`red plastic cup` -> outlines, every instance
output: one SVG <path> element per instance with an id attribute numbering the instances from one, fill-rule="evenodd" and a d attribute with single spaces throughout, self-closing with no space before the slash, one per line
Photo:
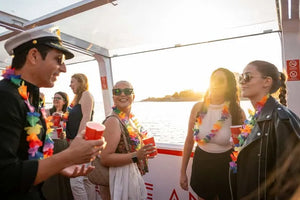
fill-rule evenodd
<path id="1" fill-rule="evenodd" d="M 57 127 L 60 125 L 61 117 L 61 115 L 57 113 L 54 113 L 52 117 L 53 119 L 53 125 Z"/>
<path id="2" fill-rule="evenodd" d="M 230 126 L 231 132 L 231 136 L 234 144 L 239 144 L 239 142 L 238 137 L 241 132 L 242 125 L 237 125 L 233 126 Z"/>
<path id="3" fill-rule="evenodd" d="M 95 122 L 89 121 L 91 122 L 87 122 L 86 125 L 85 139 L 88 140 L 94 140 L 101 139 L 104 131 L 105 130 L 105 126 L 102 124 Z"/>
<path id="4" fill-rule="evenodd" d="M 57 128 L 56 129 L 57 137 L 60 138 L 63 131 L 63 128 L 61 127 Z"/>
<path id="5" fill-rule="evenodd" d="M 155 146 L 155 142 L 154 137 L 151 137 L 143 139 L 143 141 L 144 145 L 151 144 L 153 145 L 151 146 Z M 156 156 L 158 152 L 157 153 L 157 149 L 156 151 L 148 155 L 151 156 Z"/>

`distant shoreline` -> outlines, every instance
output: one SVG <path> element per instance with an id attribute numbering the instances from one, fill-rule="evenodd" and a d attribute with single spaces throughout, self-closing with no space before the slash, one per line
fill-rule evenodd
<path id="1" fill-rule="evenodd" d="M 183 102 L 196 101 L 200 101 L 203 99 L 201 98 L 194 98 L 190 97 L 192 98 L 149 98 L 141 100 L 140 102 Z"/>
<path id="2" fill-rule="evenodd" d="M 141 102 L 180 102 L 195 101 L 199 101 L 203 99 L 204 93 L 200 92 L 195 92 L 192 90 L 184 90 L 186 91 L 176 92 L 172 95 L 167 95 L 163 97 L 149 97 L 146 99 L 141 100 Z"/>
<path id="3" fill-rule="evenodd" d="M 200 98 L 148 98 L 146 99 L 141 100 L 138 102 L 186 102 L 201 101 L 204 99 Z M 248 101 L 248 99 L 246 98 L 241 98 L 240 101 Z"/>

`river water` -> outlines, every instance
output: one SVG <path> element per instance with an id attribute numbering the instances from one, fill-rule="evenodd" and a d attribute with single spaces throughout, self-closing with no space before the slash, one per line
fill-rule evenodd
<path id="1" fill-rule="evenodd" d="M 187 131 L 188 123 L 190 112 L 193 106 L 197 102 L 134 102 L 132 106 L 132 112 L 136 117 L 142 126 L 150 132 L 148 133 L 155 137 L 155 141 L 158 143 L 185 144 L 184 143 Z M 104 118 L 103 104 L 100 102 L 96 102 L 95 108 L 94 121 L 102 122 Z M 251 108 L 251 103 L 248 101 L 241 101 L 241 105 L 245 112 L 248 117 L 248 108 Z"/>

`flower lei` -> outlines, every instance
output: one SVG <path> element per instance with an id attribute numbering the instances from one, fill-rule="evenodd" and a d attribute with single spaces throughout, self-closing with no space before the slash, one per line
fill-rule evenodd
<path id="1" fill-rule="evenodd" d="M 133 151 L 137 150 L 141 148 L 141 142 L 139 138 L 139 136 L 143 138 L 145 138 L 148 132 L 142 127 L 132 113 L 131 112 L 128 119 L 128 116 L 127 118 L 125 113 L 121 111 L 115 106 L 112 107 L 112 108 L 114 112 L 118 115 L 121 120 L 125 125 L 128 131 L 131 142 L 131 151 Z M 133 127 L 130 122 L 131 121 L 132 121 L 135 127 Z"/>
<path id="2" fill-rule="evenodd" d="M 232 160 L 229 164 L 231 169 L 233 172 L 233 173 L 237 173 L 237 164 L 236 162 L 239 154 L 245 141 L 249 135 L 250 135 L 252 130 L 256 123 L 257 118 L 261 112 L 261 111 L 264 106 L 270 95 L 269 94 L 265 96 L 260 100 L 260 101 L 256 103 L 255 107 L 255 111 L 253 111 L 249 109 L 248 111 L 250 120 L 247 120 L 247 118 L 242 126 L 241 131 L 241 132 L 238 137 L 239 143 L 235 145 L 234 150 L 231 155 L 230 154 Z"/>
<path id="3" fill-rule="evenodd" d="M 37 135 L 39 135 L 42 127 L 38 122 L 40 121 L 40 114 L 37 112 L 35 112 L 35 108 L 30 104 L 29 99 L 29 93 L 27 93 L 27 87 L 24 83 L 24 81 L 20 79 L 21 75 L 15 75 L 15 70 L 10 66 L 2 71 L 2 76 L 6 79 L 10 80 L 14 84 L 18 86 L 18 91 L 20 95 L 23 99 L 29 110 L 27 113 L 26 119 L 30 126 L 23 128 L 27 131 L 27 135 L 26 139 L 29 144 L 28 157 L 29 160 L 36 159 L 41 159 L 49 157 L 53 154 L 53 149 L 54 147 L 53 142 L 50 136 L 52 134 L 51 123 L 45 118 L 46 114 L 44 107 L 41 107 L 41 111 L 42 115 L 45 120 L 47 129 L 43 149 L 43 153 L 38 151 L 39 147 L 43 146 L 43 142 L 39 139 Z"/>
<path id="4" fill-rule="evenodd" d="M 230 115 L 228 108 L 229 106 L 229 102 L 225 102 L 223 107 L 220 119 L 214 124 L 212 129 L 211 129 L 209 134 L 207 134 L 204 138 L 200 139 L 198 136 L 198 135 L 200 132 L 200 127 L 202 124 L 203 119 L 207 113 L 207 108 L 209 104 L 209 101 L 207 101 L 206 100 L 205 105 L 201 112 L 197 115 L 195 124 L 193 129 L 194 133 L 194 139 L 199 145 L 203 145 L 210 142 L 210 141 L 217 133 L 222 127 L 222 126 L 224 122 Z"/>
<path id="5" fill-rule="evenodd" d="M 57 131 L 57 128 L 62 128 L 62 131 L 65 135 L 66 131 L 66 124 L 68 120 L 69 112 L 69 107 L 68 107 L 66 112 L 62 114 L 61 115 L 61 119 L 60 123 L 58 127 L 52 126 L 54 125 L 53 120 L 53 116 L 51 115 L 47 117 L 47 114 L 46 113 L 44 114 L 43 115 L 46 120 L 50 125 L 52 129 L 53 130 Z M 45 108 L 40 108 L 43 109 Z M 43 112 L 42 109 L 41 111 Z M 52 133 L 53 135 L 53 132 Z"/>
<path id="6" fill-rule="evenodd" d="M 73 104 L 70 104 L 67 108 L 65 113 L 62 115 L 63 123 L 63 131 L 66 132 L 66 124 L 68 120 L 69 114 L 73 107 Z"/>

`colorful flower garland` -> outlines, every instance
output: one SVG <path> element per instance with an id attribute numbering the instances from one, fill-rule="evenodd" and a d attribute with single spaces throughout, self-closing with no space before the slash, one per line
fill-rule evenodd
<path id="1" fill-rule="evenodd" d="M 67 108 L 65 113 L 62 115 L 63 123 L 63 131 L 66 132 L 66 125 L 68 120 L 69 114 L 73 107 L 73 104 L 70 104 Z"/>
<path id="2" fill-rule="evenodd" d="M 257 118 L 261 112 L 261 111 L 264 106 L 270 95 L 269 94 L 265 96 L 264 96 L 260 101 L 256 103 L 255 108 L 255 112 L 249 109 L 248 111 L 250 116 L 249 115 L 250 120 L 248 120 L 246 119 L 241 129 L 241 133 L 238 137 L 239 143 L 235 145 L 234 150 L 231 155 L 230 154 L 232 160 L 229 164 L 232 171 L 235 173 L 237 172 L 237 164 L 236 162 L 239 154 L 245 141 L 249 135 L 250 135 L 252 130 L 256 123 Z"/>
<path id="3" fill-rule="evenodd" d="M 131 142 L 132 149 L 131 150 L 131 151 L 135 151 L 141 148 L 141 142 L 139 138 L 139 136 L 143 138 L 145 138 L 148 132 L 141 126 L 136 118 L 133 117 L 135 116 L 131 113 L 130 113 L 128 118 L 125 113 L 121 111 L 115 106 L 112 107 L 112 108 L 114 112 L 118 115 L 121 120 L 125 125 L 128 131 Z M 132 126 L 130 122 L 131 121 L 133 122 L 135 127 Z"/>
<path id="4" fill-rule="evenodd" d="M 26 139 L 29 144 L 29 148 L 28 153 L 29 155 L 28 160 L 37 159 L 41 159 L 46 158 L 53 155 L 53 149 L 54 147 L 53 142 L 50 136 L 52 133 L 51 124 L 45 117 L 45 111 L 44 107 L 41 107 L 41 112 L 46 123 L 47 130 L 43 148 L 43 153 L 39 152 L 38 150 L 44 143 L 40 140 L 37 135 L 39 135 L 41 131 L 42 126 L 37 122 L 40 122 L 40 113 L 36 112 L 34 107 L 30 104 L 29 99 L 29 93 L 27 93 L 27 87 L 24 83 L 24 81 L 20 79 L 21 75 L 15 75 L 15 70 L 10 66 L 2 71 L 2 76 L 6 79 L 10 80 L 14 84 L 18 86 L 18 91 L 20 95 L 23 99 L 29 110 L 27 113 L 26 119 L 30 126 L 23 128 L 27 131 L 27 135 Z"/>
<path id="5" fill-rule="evenodd" d="M 194 139 L 199 145 L 203 145 L 210 142 L 210 141 L 222 127 L 224 122 L 230 115 L 228 108 L 229 108 L 229 102 L 225 102 L 223 107 L 220 119 L 214 124 L 212 129 L 211 129 L 209 134 L 207 134 L 204 138 L 200 139 L 198 135 L 200 132 L 200 127 L 202 124 L 203 119 L 207 113 L 207 109 L 210 103 L 208 102 L 210 101 L 206 101 L 204 107 L 201 112 L 200 112 L 196 118 L 196 121 L 193 129 L 194 133 Z"/>

